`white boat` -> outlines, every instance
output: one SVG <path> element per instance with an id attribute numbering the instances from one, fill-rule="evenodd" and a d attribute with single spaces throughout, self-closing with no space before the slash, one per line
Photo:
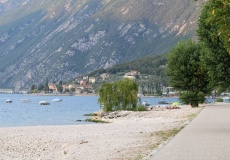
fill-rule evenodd
<path id="1" fill-rule="evenodd" d="M 170 104 L 172 103 L 164 100 L 161 101 L 159 101 L 158 104 Z"/>
<path id="2" fill-rule="evenodd" d="M 145 101 L 141 104 L 146 107 L 151 105 L 147 102 Z"/>
<path id="3" fill-rule="evenodd" d="M 59 98 L 56 98 L 50 101 L 55 102 L 61 102 L 63 100 Z"/>
<path id="4" fill-rule="evenodd" d="M 24 103 L 29 102 L 31 101 L 27 99 L 21 99 L 20 101 Z"/>
<path id="5" fill-rule="evenodd" d="M 6 102 L 7 103 L 12 103 L 12 100 L 11 99 L 7 99 Z"/>
<path id="6" fill-rule="evenodd" d="M 50 103 L 46 101 L 40 101 L 39 104 L 42 105 L 50 105 Z"/>

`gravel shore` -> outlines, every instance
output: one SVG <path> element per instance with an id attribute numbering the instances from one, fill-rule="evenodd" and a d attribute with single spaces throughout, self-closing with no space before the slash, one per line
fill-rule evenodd
<path id="1" fill-rule="evenodd" d="M 48 160 L 53 160 L 55 159 L 64 160 L 124 160 L 147 159 L 157 148 L 156 143 L 159 143 L 159 137 L 155 134 L 156 132 L 169 130 L 175 128 L 179 128 L 187 124 L 195 114 L 198 114 L 202 109 L 202 107 L 196 108 L 192 108 L 188 106 L 184 106 L 179 109 L 165 109 L 157 108 L 159 109 L 143 112 L 133 112 L 123 111 L 119 113 L 121 115 L 116 118 L 106 120 L 112 123 L 98 124 L 93 124 L 69 126 L 47 126 L 4 128 L 0 128 L 1 145 L 0 150 L 0 159 L 9 160 L 31 160 L 35 159 Z"/>

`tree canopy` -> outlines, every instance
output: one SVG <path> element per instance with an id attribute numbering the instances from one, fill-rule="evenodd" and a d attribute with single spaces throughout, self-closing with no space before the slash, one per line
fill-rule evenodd
<path id="1" fill-rule="evenodd" d="M 206 28 L 209 32 L 209 36 L 210 40 L 214 42 L 217 40 L 218 40 L 222 43 L 219 45 L 223 45 L 223 47 L 230 55 L 230 15 L 230 5 L 229 0 L 209 0 L 204 6 L 201 16 L 199 24 L 199 28 L 198 33 L 201 28 L 203 29 L 202 25 L 203 26 L 208 24 L 210 28 Z"/>
<path id="2" fill-rule="evenodd" d="M 200 59 L 201 54 L 206 54 L 208 51 L 202 44 L 196 43 L 190 40 L 186 42 L 179 42 L 170 52 L 167 57 L 167 65 L 166 74 L 168 77 L 169 84 L 176 89 L 180 91 L 181 91 L 180 97 L 179 98 L 184 102 L 188 104 L 191 104 L 192 107 L 197 107 L 199 102 L 204 102 L 205 98 L 205 94 L 210 93 L 211 89 L 211 86 L 209 82 L 207 71 Z"/>
<path id="3" fill-rule="evenodd" d="M 137 107 L 138 98 L 137 96 L 138 90 L 138 86 L 133 80 L 125 79 L 124 80 L 115 82 L 116 83 L 107 83 L 103 84 L 101 88 L 99 90 L 99 97 L 98 101 L 103 108 L 104 111 L 108 111 L 125 110 L 135 110 Z"/>
<path id="4" fill-rule="evenodd" d="M 207 52 L 206 54 L 202 56 L 202 60 L 208 70 L 208 73 L 211 79 L 209 80 L 215 82 L 216 86 L 220 88 L 225 88 L 229 87 L 230 81 L 230 26 L 230 5 L 229 0 L 210 0 L 205 4 L 199 19 L 197 32 L 199 39 L 206 47 L 210 49 L 211 52 Z"/>

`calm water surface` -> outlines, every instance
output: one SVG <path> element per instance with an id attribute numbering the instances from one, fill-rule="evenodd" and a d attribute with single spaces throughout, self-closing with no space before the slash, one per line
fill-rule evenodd
<path id="1" fill-rule="evenodd" d="M 77 120 L 84 120 L 88 117 L 82 116 L 87 113 L 92 113 L 99 110 L 100 108 L 99 104 L 97 104 L 97 96 L 57 96 L 59 97 L 51 96 L 35 96 L 31 95 L 9 94 L 0 94 L 0 127 L 26 126 L 50 125 L 69 125 L 80 124 L 84 124 L 87 122 L 77 122 Z M 50 105 L 40 105 L 38 101 L 46 101 L 50 102 Z M 60 102 L 52 102 L 51 100 L 55 98 L 60 98 L 63 100 Z M 27 98 L 31 102 L 23 103 L 19 100 Z M 10 99 L 14 102 L 10 103 L 6 103 L 6 99 Z"/>
<path id="2" fill-rule="evenodd" d="M 69 125 L 88 124 L 84 120 L 89 117 L 82 116 L 87 113 L 92 113 L 97 111 L 101 108 L 97 102 L 98 98 L 97 96 L 38 96 L 32 95 L 10 94 L 0 94 L 0 127 L 30 126 L 51 125 Z M 158 101 L 163 100 L 163 98 L 143 98 L 142 101 L 146 101 L 152 105 L 157 105 Z M 39 101 L 46 101 L 50 102 L 50 105 L 39 105 Z M 165 98 L 165 100 L 173 102 L 179 100 L 176 98 Z M 60 102 L 52 102 L 51 100 L 55 98 L 60 98 L 63 100 Z M 31 102 L 23 103 L 19 100 L 27 98 Z M 14 103 L 6 103 L 6 99 L 11 99 Z M 83 120 L 80 122 L 76 121 L 78 120 Z"/>

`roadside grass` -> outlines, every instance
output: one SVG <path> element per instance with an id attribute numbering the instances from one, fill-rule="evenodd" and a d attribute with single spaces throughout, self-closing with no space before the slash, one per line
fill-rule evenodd
<path id="1" fill-rule="evenodd" d="M 195 118 L 198 114 L 192 114 L 188 115 L 181 118 L 187 118 L 185 119 L 191 120 Z"/>
<path id="2" fill-rule="evenodd" d="M 173 137 L 183 129 L 186 125 L 183 125 L 183 126 L 176 128 L 171 129 L 162 131 L 158 131 L 151 134 L 151 136 L 157 136 L 157 137 L 159 140 L 155 143 L 150 145 L 150 149 L 152 150 L 156 149 L 162 144 L 163 144 L 171 138 Z M 190 121 L 194 119 L 205 107 L 202 107 L 202 108 L 198 113 L 192 114 L 182 117 L 179 118 L 184 118 Z"/>
<path id="3" fill-rule="evenodd" d="M 196 116 L 200 114 L 200 112 L 206 107 L 201 107 L 202 109 L 196 113 L 185 116 L 179 118 L 184 118 L 189 120 L 189 121 L 193 120 Z"/>
<path id="4" fill-rule="evenodd" d="M 155 143 L 150 145 L 150 149 L 153 150 L 157 149 L 161 144 L 163 144 L 171 138 L 175 136 L 178 133 L 185 127 L 183 125 L 182 127 L 170 129 L 169 130 L 159 131 L 152 133 L 151 136 L 157 136 L 158 141 Z"/>
<path id="5" fill-rule="evenodd" d="M 142 160 L 143 158 L 143 156 L 139 154 L 132 160 Z M 130 158 L 130 160 L 131 160 L 131 159 Z"/>
<path id="6" fill-rule="evenodd" d="M 183 125 L 182 127 L 176 128 L 171 129 L 163 131 L 159 131 L 154 134 L 158 137 L 159 137 L 161 142 L 167 141 L 169 138 L 173 137 L 180 131 L 185 127 Z"/>

